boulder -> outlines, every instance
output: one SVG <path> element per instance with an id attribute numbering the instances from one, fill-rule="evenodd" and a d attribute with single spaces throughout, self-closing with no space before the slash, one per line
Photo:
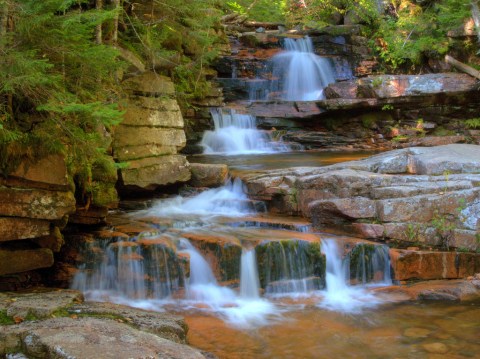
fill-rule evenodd
<path id="1" fill-rule="evenodd" d="M 255 199 L 270 201 L 271 209 L 281 213 L 302 215 L 310 218 L 319 230 L 360 236 L 364 238 L 389 239 L 408 242 L 419 242 L 425 245 L 451 246 L 473 251 L 480 248 L 475 232 L 480 228 L 480 146 L 474 145 L 455 144 L 431 148 L 413 148 L 390 151 L 361 160 L 346 162 L 324 167 L 308 167 L 259 172 L 243 177 L 250 196 Z"/>
<path id="2" fill-rule="evenodd" d="M 75 211 L 75 199 L 72 192 L 67 192 L 52 191 L 37 189 L 27 189 L 0 187 L 0 214 L 6 216 L 53 220 L 61 219 L 62 217 Z"/>
<path id="3" fill-rule="evenodd" d="M 132 77 L 122 82 L 122 87 L 127 91 L 134 95 L 144 95 L 148 96 L 157 95 L 162 95 L 173 96 L 175 92 L 174 84 L 169 78 L 165 76 L 159 75 L 153 72 L 146 72 L 140 75 Z"/>
<path id="4" fill-rule="evenodd" d="M 54 258 L 51 250 L 47 248 L 40 248 L 38 249 L 12 250 L 0 249 L 0 275 L 25 272 L 28 271 L 41 268 L 47 268 L 52 266 L 54 262 Z"/>
<path id="5" fill-rule="evenodd" d="M 141 126 L 154 127 L 177 128 L 184 128 L 184 123 L 183 118 L 179 108 L 175 110 L 164 110 L 160 109 L 174 106 L 159 104 L 159 109 L 154 109 L 139 107 L 128 103 L 122 124 L 124 126 Z M 164 101 L 170 102 L 173 100 L 167 99 Z"/>
<path id="6" fill-rule="evenodd" d="M 128 126 L 119 126 L 115 132 L 115 136 L 114 147 L 116 148 L 128 146 L 139 146 L 149 144 L 157 144 L 165 146 L 175 146 L 178 150 L 184 147 L 186 142 L 185 134 L 183 130 L 170 128 L 158 128 L 140 127 L 133 129 Z"/>
<path id="7" fill-rule="evenodd" d="M 199 358 L 205 358 L 199 351 L 182 344 L 176 343 L 153 334 L 136 329 L 127 324 L 121 323 L 112 319 L 88 318 L 72 318 L 66 317 L 45 320 L 41 322 L 27 322 L 13 328 L 2 328 L 4 338 L 8 332 L 10 337 L 17 338 L 17 342 L 12 340 L 16 344 L 21 344 L 22 350 L 28 357 L 43 358 L 53 357 L 86 358 L 144 358 L 148 357 L 175 358 Z M 13 349 L 5 345 L 4 353 Z"/>
<path id="8" fill-rule="evenodd" d="M 212 164 L 190 163 L 190 168 L 192 176 L 190 180 L 189 184 L 195 187 L 218 187 L 224 185 L 226 180 L 228 176 L 228 169 L 227 165 L 221 164 Z"/>
<path id="9" fill-rule="evenodd" d="M 25 181 L 28 181 L 30 186 L 34 188 L 46 188 L 63 190 L 67 190 L 70 188 L 70 184 L 68 180 L 67 170 L 64 157 L 60 155 L 50 155 L 33 163 L 21 162 L 19 166 L 8 176 L 12 177 L 19 178 Z"/>
<path id="10" fill-rule="evenodd" d="M 466 278 L 480 271 L 480 254 L 472 253 L 441 252 L 427 251 L 414 251 L 410 250 L 390 249 L 390 256 L 394 279 L 399 281 L 416 279 L 418 280 L 451 279 Z"/>
<path id="11" fill-rule="evenodd" d="M 45 236 L 50 234 L 50 223 L 48 220 L 44 220 L 29 218 L 5 217 L 0 217 L 0 242 L 13 240 L 20 239 L 25 239 L 38 237 Z"/>
<path id="12" fill-rule="evenodd" d="M 185 156 L 177 155 L 170 155 L 166 156 L 154 157 L 130 161 L 128 168 L 122 170 L 121 175 L 122 185 L 147 190 L 153 190 L 161 185 L 172 184 L 176 182 L 185 182 L 189 180 L 191 176 L 189 164 L 186 160 Z"/>

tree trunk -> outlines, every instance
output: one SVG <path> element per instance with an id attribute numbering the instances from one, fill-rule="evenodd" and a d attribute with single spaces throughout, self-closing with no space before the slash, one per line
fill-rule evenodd
<path id="1" fill-rule="evenodd" d="M 477 70 L 459 61 L 448 55 L 445 56 L 445 61 L 453 66 L 457 69 L 468 74 L 469 75 L 478 79 L 480 79 L 480 71 Z"/>
<path id="2" fill-rule="evenodd" d="M 478 3 L 478 0 L 472 0 L 471 4 L 471 8 L 472 18 L 473 18 L 477 33 L 478 40 L 480 43 L 480 11 Z"/>
<path id="3" fill-rule="evenodd" d="M 102 24 L 98 24 L 95 31 L 96 43 L 99 45 L 103 43 L 103 37 L 102 28 Z M 98 10 L 102 10 L 103 8 L 103 0 L 96 0 L 96 9 Z"/>
<path id="4" fill-rule="evenodd" d="M 112 41 L 115 45 L 118 41 L 118 28 L 119 22 L 120 4 L 120 0 L 113 0 L 114 7 L 116 12 L 114 19 L 112 39 Z"/>

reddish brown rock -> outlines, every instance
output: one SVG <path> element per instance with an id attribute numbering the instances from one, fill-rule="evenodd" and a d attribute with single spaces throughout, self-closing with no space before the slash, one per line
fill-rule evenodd
<path id="1" fill-rule="evenodd" d="M 190 180 L 189 184 L 195 187 L 218 187 L 224 185 L 228 175 L 228 169 L 227 165 L 219 164 L 212 164 L 190 163 L 190 168 L 192 176 Z"/>
<path id="2" fill-rule="evenodd" d="M 0 275 L 15 273 L 19 273 L 41 268 L 51 267 L 54 262 L 53 252 L 47 248 L 39 248 L 41 249 L 21 250 L 4 250 L 0 249 Z"/>
<path id="3" fill-rule="evenodd" d="M 473 253 L 440 252 L 412 251 L 406 250 L 392 249 L 390 251 L 391 263 L 394 274 L 394 279 L 400 281 L 418 279 L 422 280 L 443 279 L 450 279 L 465 278 L 475 273 L 480 270 L 480 255 Z"/>
<path id="4" fill-rule="evenodd" d="M 5 241 L 20 239 L 34 238 L 36 237 L 45 236 L 50 233 L 50 222 L 46 220 L 33 219 L 29 218 L 5 217 L 0 217 L 0 242 Z"/>

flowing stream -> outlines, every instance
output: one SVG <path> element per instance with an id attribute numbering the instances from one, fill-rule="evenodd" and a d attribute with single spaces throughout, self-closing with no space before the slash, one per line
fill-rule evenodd
<path id="1" fill-rule="evenodd" d="M 312 101 L 324 98 L 323 91 L 328 84 L 335 82 L 334 69 L 327 58 L 323 58 L 315 54 L 312 41 L 309 37 L 295 39 L 285 38 L 285 51 L 273 57 L 273 74 L 280 79 L 281 87 L 281 98 L 288 101 Z"/>
<path id="2" fill-rule="evenodd" d="M 200 144 L 204 147 L 204 154 L 210 154 L 239 155 L 250 154 L 273 153 L 288 151 L 288 146 L 272 139 L 267 132 L 258 130 L 256 126 L 256 120 L 254 116 L 247 114 L 242 114 L 238 113 L 233 109 L 220 109 L 216 108 L 211 110 L 211 114 L 214 122 L 214 130 L 205 132 Z"/>

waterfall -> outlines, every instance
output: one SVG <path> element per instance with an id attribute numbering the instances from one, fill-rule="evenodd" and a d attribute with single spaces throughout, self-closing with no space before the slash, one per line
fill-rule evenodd
<path id="1" fill-rule="evenodd" d="M 165 217 L 181 215 L 187 215 L 191 217 L 192 215 L 207 216 L 223 215 L 234 216 L 240 216 L 250 214 L 255 214 L 257 210 L 254 203 L 251 202 L 245 192 L 243 182 L 238 178 L 227 182 L 224 186 L 207 190 L 191 197 L 184 197 L 178 196 L 174 198 L 159 200 L 148 210 L 139 213 L 139 215 L 144 215 Z"/>
<path id="2" fill-rule="evenodd" d="M 243 249 L 241 259 L 241 266 L 240 289 L 240 294 L 242 298 L 259 298 L 259 288 L 260 286 L 257 268 L 256 255 L 255 250 L 252 249 L 248 250 Z"/>
<path id="3" fill-rule="evenodd" d="M 367 308 L 375 306 L 381 302 L 373 295 L 360 286 L 351 286 L 348 282 L 348 269 L 347 265 L 349 261 L 343 261 L 341 251 L 334 239 L 324 239 L 322 242 L 322 250 L 326 257 L 326 291 L 323 299 L 319 306 L 325 309 L 350 313 L 359 313 L 363 308 Z"/>
<path id="4" fill-rule="evenodd" d="M 279 77 L 282 84 L 282 99 L 289 101 L 314 101 L 324 98 L 323 91 L 328 84 L 335 82 L 334 71 L 328 59 L 317 56 L 314 52 L 312 40 L 308 37 L 298 39 L 285 38 L 285 51 L 273 57 L 273 71 L 274 77 Z"/>
<path id="5" fill-rule="evenodd" d="M 377 245 L 362 243 L 358 243 L 349 253 L 345 260 L 346 271 L 347 271 L 346 277 L 356 284 L 365 284 L 369 283 L 387 285 L 392 285 L 390 266 L 389 248 L 385 245 Z"/>
<path id="6" fill-rule="evenodd" d="M 220 286 L 215 277 L 209 264 L 196 248 L 186 239 L 182 239 L 180 242 L 180 247 L 181 251 L 189 255 L 190 261 L 190 277 L 186 287 L 187 299 L 199 302 L 204 302 L 213 307 L 221 306 L 235 300 L 235 292 L 229 288 Z"/>
<path id="7" fill-rule="evenodd" d="M 99 240 L 94 242 L 87 248 L 83 254 L 87 259 L 75 276 L 71 288 L 80 290 L 85 293 L 88 299 L 103 300 L 103 296 L 112 296 L 124 302 L 149 299 L 161 299 L 169 296 L 183 283 L 183 271 L 176 255 L 171 250 L 160 244 L 141 245 L 133 241 L 124 241 L 109 243 Z"/>
<path id="8" fill-rule="evenodd" d="M 262 283 L 268 295 L 303 295 L 307 293 L 324 287 L 324 280 L 321 263 L 324 263 L 323 258 L 320 254 L 318 243 L 312 243 L 301 241 L 279 242 L 273 241 L 260 245 L 256 250 L 261 253 L 263 270 Z"/>
<path id="9" fill-rule="evenodd" d="M 211 114 L 214 121 L 214 131 L 205 131 L 202 139 L 200 143 L 204 148 L 204 154 L 220 154 L 231 155 L 280 152 L 288 150 L 287 146 L 272 140 L 266 132 L 261 131 L 256 129 L 256 118 L 252 115 L 236 113 L 234 109 L 224 110 L 216 108 L 211 110 Z"/>

